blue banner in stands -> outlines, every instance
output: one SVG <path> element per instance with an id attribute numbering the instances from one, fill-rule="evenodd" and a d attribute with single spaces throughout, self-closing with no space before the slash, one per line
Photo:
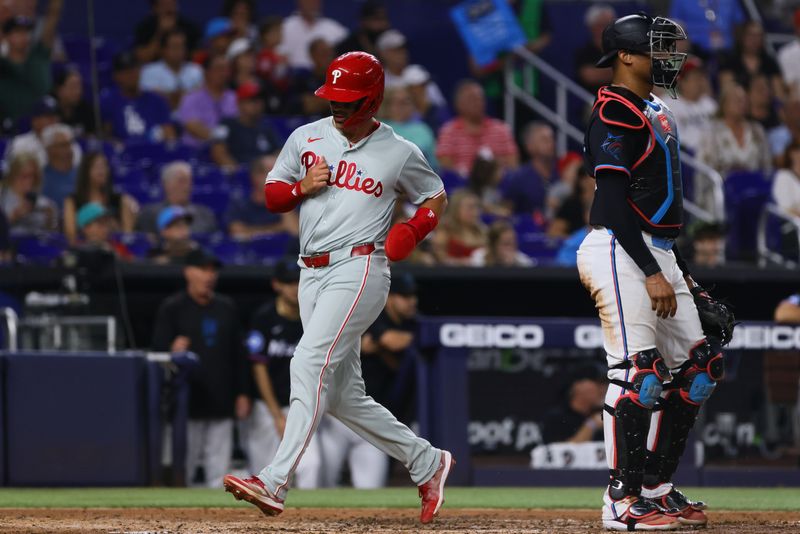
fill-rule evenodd
<path id="1" fill-rule="evenodd" d="M 468 0 L 452 8 L 450 12 L 453 21 L 470 53 L 479 66 L 486 66 L 496 59 L 498 53 L 504 52 L 525 44 L 527 40 L 517 18 L 506 0 Z"/>

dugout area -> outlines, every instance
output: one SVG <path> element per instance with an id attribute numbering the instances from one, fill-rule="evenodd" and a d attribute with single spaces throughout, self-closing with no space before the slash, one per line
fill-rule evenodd
<path id="1" fill-rule="evenodd" d="M 144 488 L 62 489 L 0 489 L 0 533 L 58 533 L 107 534 L 112 532 L 185 533 L 249 533 L 253 532 L 324 533 L 458 532 L 527 533 L 569 533 L 604 532 L 600 527 L 600 490 L 596 488 L 452 488 L 447 491 L 447 502 L 434 524 L 424 527 L 418 523 L 419 507 L 415 488 L 410 486 L 378 490 L 334 489 L 290 492 L 285 513 L 275 518 L 265 518 L 255 508 L 235 501 L 221 490 Z M 711 508 L 708 533 L 800 533 L 800 490 L 779 488 L 688 488 L 687 492 L 707 500 Z"/>

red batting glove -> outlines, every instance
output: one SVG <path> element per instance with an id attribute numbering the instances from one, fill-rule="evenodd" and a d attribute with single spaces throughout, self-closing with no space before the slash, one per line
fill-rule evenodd
<path id="1" fill-rule="evenodd" d="M 384 245 L 387 258 L 392 261 L 400 261 L 408 257 L 418 243 L 417 234 L 414 228 L 406 222 L 396 224 L 391 228 Z"/>
<path id="2" fill-rule="evenodd" d="M 430 232 L 435 228 L 438 223 L 438 219 L 435 213 L 428 208 L 420 207 L 412 218 L 405 222 L 395 224 L 390 230 L 384 246 L 387 258 L 393 261 L 399 261 L 405 259 L 413 250 L 416 245 Z"/>

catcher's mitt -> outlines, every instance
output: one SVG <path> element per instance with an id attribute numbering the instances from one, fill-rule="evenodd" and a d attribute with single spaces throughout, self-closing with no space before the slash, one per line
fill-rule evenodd
<path id="1" fill-rule="evenodd" d="M 731 341 L 736 323 L 734 315 L 729 306 L 711 297 L 705 289 L 698 285 L 691 289 L 695 304 L 697 308 L 703 331 L 706 336 L 713 337 L 719 340 L 722 346 L 726 345 Z"/>

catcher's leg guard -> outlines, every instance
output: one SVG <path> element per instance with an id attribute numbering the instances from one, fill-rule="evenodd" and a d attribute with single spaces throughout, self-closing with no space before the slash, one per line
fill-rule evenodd
<path id="1" fill-rule="evenodd" d="M 631 356 L 622 363 L 615 366 L 609 371 L 610 384 L 605 409 L 609 416 L 604 423 L 606 446 L 611 479 L 609 486 L 609 496 L 614 500 L 619 500 L 627 496 L 636 496 L 640 494 L 646 458 L 646 442 L 652 408 L 662 392 L 662 381 L 669 379 L 669 372 L 662 358 L 656 349 L 649 349 Z"/>
<path id="2" fill-rule="evenodd" d="M 700 407 L 711 395 L 718 381 L 722 378 L 724 371 L 722 354 L 712 349 L 711 345 L 705 340 L 690 350 L 690 358 L 675 372 L 672 382 L 666 385 L 660 402 L 661 410 L 654 415 L 648 438 L 648 454 L 645 472 L 645 486 L 654 487 L 669 482 L 677 467 L 684 450 L 689 432 L 693 426 Z"/>

